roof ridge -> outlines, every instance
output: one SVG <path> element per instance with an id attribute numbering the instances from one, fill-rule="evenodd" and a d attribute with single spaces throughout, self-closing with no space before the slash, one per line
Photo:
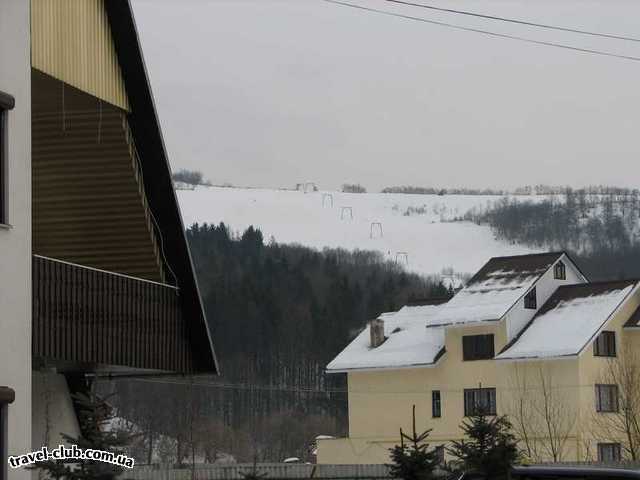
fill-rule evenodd
<path id="1" fill-rule="evenodd" d="M 564 254 L 567 254 L 567 252 L 563 250 L 558 251 L 554 251 L 534 253 L 524 254 L 505 256 L 498 256 L 490 257 L 489 261 L 490 260 L 497 259 L 510 259 L 521 258 L 541 256 L 556 256 Z"/>
<path id="2" fill-rule="evenodd" d="M 555 293 L 555 292 L 561 289 L 566 289 L 579 287 L 600 286 L 606 285 L 608 284 L 612 285 L 617 284 L 629 284 L 636 283 L 640 282 L 640 276 L 635 278 L 624 279 L 616 280 L 603 280 L 592 282 L 592 281 L 580 283 L 560 285 L 551 295 L 552 297 Z"/>

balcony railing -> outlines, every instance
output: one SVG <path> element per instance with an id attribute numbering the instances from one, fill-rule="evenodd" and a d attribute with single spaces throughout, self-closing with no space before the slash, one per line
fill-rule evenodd
<path id="1" fill-rule="evenodd" d="M 143 369 L 186 373 L 191 371 L 193 367 L 185 320 L 181 315 L 179 289 L 172 286 L 74 264 L 50 258 L 33 255 L 33 328 L 32 343 L 34 356 L 58 368 L 79 371 L 110 371 L 119 372 Z"/>

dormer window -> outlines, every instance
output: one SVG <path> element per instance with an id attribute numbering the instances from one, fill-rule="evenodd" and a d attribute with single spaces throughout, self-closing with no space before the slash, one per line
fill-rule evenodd
<path id="1" fill-rule="evenodd" d="M 555 264 L 554 269 L 554 278 L 560 280 L 565 280 L 566 278 L 566 269 L 565 264 L 561 261 L 559 261 Z"/>
<path id="2" fill-rule="evenodd" d="M 527 309 L 537 309 L 537 304 L 536 287 L 533 287 L 526 295 L 524 298 L 524 308 Z"/>

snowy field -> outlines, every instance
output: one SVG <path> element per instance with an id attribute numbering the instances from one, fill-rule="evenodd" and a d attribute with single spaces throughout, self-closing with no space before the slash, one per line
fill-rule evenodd
<path id="1" fill-rule="evenodd" d="M 261 229 L 267 242 L 272 235 L 278 243 L 297 243 L 315 248 L 332 247 L 380 251 L 389 259 L 406 265 L 409 270 L 425 274 L 442 274 L 444 269 L 464 274 L 474 272 L 492 256 L 512 255 L 532 252 L 527 248 L 496 240 L 488 227 L 455 220 L 473 208 L 483 208 L 502 197 L 484 196 L 381 194 L 377 193 L 355 194 L 322 191 L 305 193 L 300 191 L 210 187 L 198 187 L 194 190 L 178 190 L 178 196 L 185 224 L 225 222 L 233 231 L 240 232 L 252 225 Z"/>

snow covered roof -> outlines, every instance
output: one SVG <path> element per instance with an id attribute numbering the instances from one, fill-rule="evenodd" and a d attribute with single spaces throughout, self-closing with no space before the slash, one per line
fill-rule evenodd
<path id="1" fill-rule="evenodd" d="M 501 319 L 505 314 L 563 254 L 563 252 L 547 253 L 492 258 L 471 278 L 467 285 L 439 310 L 437 317 L 429 326 L 439 326 L 497 320 Z"/>
<path id="2" fill-rule="evenodd" d="M 589 343 L 638 283 L 635 279 L 626 281 L 604 282 L 562 286 L 558 288 L 518 337 L 499 354 L 495 359 L 521 359 L 542 358 L 577 355 Z"/>
<path id="3" fill-rule="evenodd" d="M 433 305 L 423 305 L 421 306 L 405 306 L 397 312 L 384 313 L 378 317 L 384 320 L 384 333 L 387 338 L 381 345 L 375 348 L 370 348 L 370 339 L 369 328 L 365 328 L 327 367 L 328 372 L 337 372 L 356 369 L 395 368 L 434 364 L 442 354 L 444 346 L 444 332 L 443 328 L 431 329 L 424 328 L 442 306 Z"/>

